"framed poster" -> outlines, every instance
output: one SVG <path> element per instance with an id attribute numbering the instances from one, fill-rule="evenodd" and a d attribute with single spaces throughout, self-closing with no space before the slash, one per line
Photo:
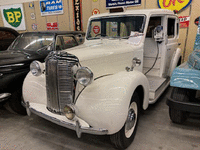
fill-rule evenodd
<path id="1" fill-rule="evenodd" d="M 62 0 L 40 0 L 39 5 L 40 3 L 40 6 L 41 16 L 54 15 L 63 14 L 63 5 Z"/>
<path id="2" fill-rule="evenodd" d="M 23 9 L 23 5 L 21 4 L 15 4 L 13 5 L 7 5 L 1 6 L 1 12 L 3 20 L 4 26 L 7 27 L 14 28 L 12 29 L 19 30 L 26 30 L 25 19 L 23 11 L 24 11 Z"/>

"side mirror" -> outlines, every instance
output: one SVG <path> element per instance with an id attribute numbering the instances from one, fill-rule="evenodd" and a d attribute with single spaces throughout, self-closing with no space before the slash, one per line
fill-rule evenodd
<path id="1" fill-rule="evenodd" d="M 47 48 L 47 51 L 52 51 L 52 46 L 50 44 Z"/>
<path id="2" fill-rule="evenodd" d="M 158 25 L 154 30 L 154 33 L 153 31 L 155 41 L 160 42 L 161 42 L 165 39 L 164 38 L 163 26 Z"/>

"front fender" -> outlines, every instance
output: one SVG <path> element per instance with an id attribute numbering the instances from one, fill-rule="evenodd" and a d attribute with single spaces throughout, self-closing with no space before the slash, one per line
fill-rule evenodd
<path id="1" fill-rule="evenodd" d="M 141 85 L 143 88 L 144 94 L 143 105 L 143 109 L 147 109 L 149 101 L 149 83 L 145 75 L 138 71 L 134 71 L 128 72 L 124 71 L 119 73 L 112 75 L 100 78 L 94 81 L 92 84 L 85 88 L 78 98 L 76 104 L 75 103 L 76 109 L 76 115 L 84 120 L 88 123 L 93 127 L 104 128 L 108 129 L 108 134 L 113 134 L 119 131 L 123 126 L 125 122 L 127 117 L 129 104 L 133 94 L 136 88 Z"/>
<path id="2" fill-rule="evenodd" d="M 170 82 L 170 86 L 184 88 L 198 90 L 200 90 L 200 70 L 195 69 L 186 62 L 182 64 L 174 70 L 172 75 L 171 78 Z"/>

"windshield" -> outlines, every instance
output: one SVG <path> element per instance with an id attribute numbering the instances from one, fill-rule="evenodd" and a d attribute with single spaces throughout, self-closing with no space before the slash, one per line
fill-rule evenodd
<path id="1" fill-rule="evenodd" d="M 34 51 L 40 49 L 49 45 L 53 42 L 54 36 L 54 34 L 49 34 L 39 33 L 35 33 L 33 34 L 23 34 L 18 37 L 12 44 L 9 48 L 9 50 L 27 50 Z"/>
<path id="2" fill-rule="evenodd" d="M 119 16 L 109 17 L 105 17 L 94 19 L 92 19 L 89 25 L 89 31 L 88 29 L 87 39 L 89 40 L 94 39 L 98 39 L 102 37 L 111 38 L 127 38 L 130 36 L 131 32 L 136 32 L 143 33 L 144 29 L 145 17 L 144 15 L 138 16 Z"/>

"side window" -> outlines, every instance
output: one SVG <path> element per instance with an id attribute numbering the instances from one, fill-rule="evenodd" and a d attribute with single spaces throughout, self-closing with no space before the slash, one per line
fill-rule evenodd
<path id="1" fill-rule="evenodd" d="M 91 28 L 90 32 L 91 31 L 89 34 L 89 39 L 91 37 L 95 37 L 99 35 L 100 33 L 101 35 L 101 22 L 99 21 L 93 21 L 91 25 L 92 30 Z"/>
<path id="2" fill-rule="evenodd" d="M 152 38 L 153 34 L 153 32 L 156 26 L 157 27 L 159 25 L 161 25 L 161 17 L 151 17 L 149 23 L 147 30 L 146 37 L 148 38 Z"/>
<path id="3" fill-rule="evenodd" d="M 73 37 L 67 36 L 63 36 L 63 40 L 64 44 L 63 42 L 64 46 L 65 49 L 73 47 L 78 45 L 78 44 Z"/>
<path id="4" fill-rule="evenodd" d="M 171 18 L 168 18 L 168 27 L 167 25 L 168 29 L 167 32 L 168 38 L 174 38 L 175 36 L 175 19 Z"/>
<path id="5" fill-rule="evenodd" d="M 179 23 L 177 23 L 177 36 L 179 36 Z"/>
<path id="6" fill-rule="evenodd" d="M 57 36 L 56 41 L 56 50 L 62 50 L 73 47 L 78 45 L 77 41 L 71 36 L 66 36 L 62 35 L 64 36 Z"/>

